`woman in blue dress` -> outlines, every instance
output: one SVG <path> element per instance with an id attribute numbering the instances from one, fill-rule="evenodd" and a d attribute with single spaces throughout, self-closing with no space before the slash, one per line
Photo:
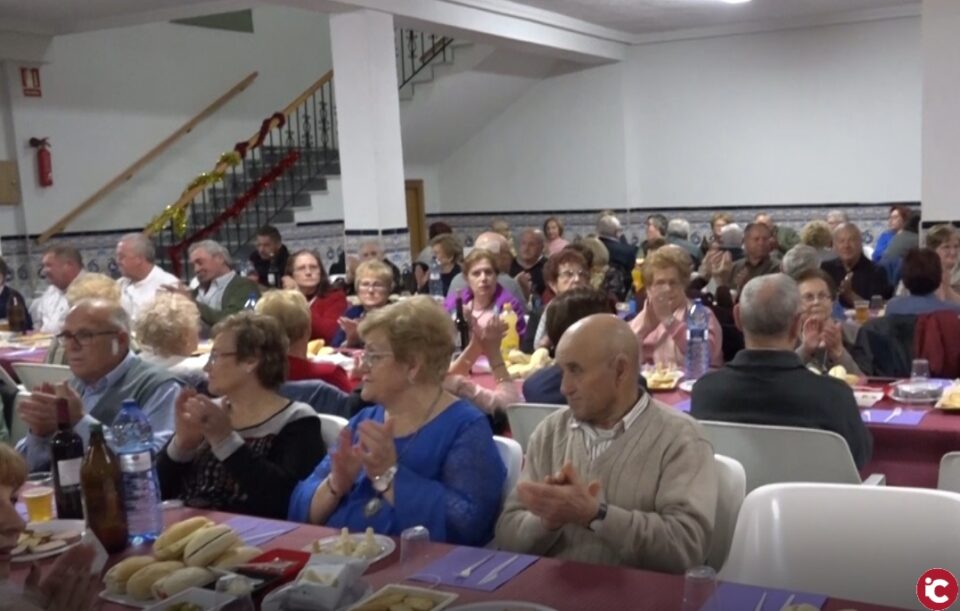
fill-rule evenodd
<path id="1" fill-rule="evenodd" d="M 341 432 L 338 442 L 310 477 L 300 482 L 291 498 L 288 519 L 359 531 L 372 527 L 378 534 L 397 535 L 410 526 L 427 526 L 434 541 L 479 546 L 490 540 L 498 516 L 506 473 L 485 415 L 473 405 L 444 391 L 442 385 L 453 350 L 453 328 L 448 314 L 427 296 L 419 296 L 368 313 L 358 328 L 366 347 L 361 363 L 363 378 L 362 398 L 377 404 L 356 414 Z"/>

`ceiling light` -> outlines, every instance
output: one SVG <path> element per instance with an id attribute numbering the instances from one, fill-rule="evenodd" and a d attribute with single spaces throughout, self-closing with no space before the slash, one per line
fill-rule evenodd
<path id="1" fill-rule="evenodd" d="M 740 4 L 750 2 L 750 0 L 720 0 L 723 2 L 729 4 Z"/>

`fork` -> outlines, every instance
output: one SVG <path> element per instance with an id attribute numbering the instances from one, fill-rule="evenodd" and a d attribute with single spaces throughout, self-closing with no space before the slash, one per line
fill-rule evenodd
<path id="1" fill-rule="evenodd" d="M 783 611 L 789 607 L 793 603 L 795 596 L 795 594 L 791 594 L 781 608 L 781 611 Z"/>
<path id="2" fill-rule="evenodd" d="M 884 423 L 888 423 L 902 414 L 903 410 L 899 407 L 896 407 L 883 421 Z"/>
<path id="3" fill-rule="evenodd" d="M 519 555 L 512 555 L 510 558 L 498 565 L 493 569 L 482 579 L 478 583 L 478 585 L 484 585 L 496 579 L 501 571 L 519 558 Z"/>
<path id="4" fill-rule="evenodd" d="M 484 564 L 489 560 L 495 556 L 495 553 L 490 553 L 478 561 L 470 565 L 457 573 L 456 574 L 456 579 L 460 580 L 469 578 L 472 572 Z"/>
<path id="5" fill-rule="evenodd" d="M 762 594 L 762 595 L 754 609 L 754 611 L 762 611 L 765 602 L 767 597 L 767 593 L 765 590 Z"/>

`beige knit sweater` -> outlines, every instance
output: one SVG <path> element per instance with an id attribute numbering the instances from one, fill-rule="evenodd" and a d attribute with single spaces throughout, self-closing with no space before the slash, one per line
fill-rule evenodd
<path id="1" fill-rule="evenodd" d="M 602 484 L 601 498 L 608 503 L 608 514 L 596 533 L 582 526 L 569 524 L 556 531 L 546 530 L 539 518 L 525 509 L 514 492 L 509 496 L 496 528 L 496 542 L 502 549 L 600 564 L 619 565 L 677 573 L 703 563 L 708 551 L 713 528 L 718 489 L 712 448 L 694 419 L 657 401 L 650 401 L 648 407 L 628 429 L 591 465 L 581 431 L 570 428 L 572 413 L 569 409 L 560 410 L 546 418 L 536 429 L 529 442 L 521 481 L 541 481 L 570 460 L 585 482 L 598 478 Z"/>

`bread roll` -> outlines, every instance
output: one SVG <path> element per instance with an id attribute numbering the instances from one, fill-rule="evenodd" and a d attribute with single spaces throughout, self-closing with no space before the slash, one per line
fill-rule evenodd
<path id="1" fill-rule="evenodd" d="M 142 568 L 133 574 L 126 583 L 126 593 L 133 598 L 137 600 L 149 600 L 152 596 L 152 586 L 159 580 L 177 570 L 184 568 L 184 563 L 177 561 L 162 561 L 152 563 Z"/>
<path id="2" fill-rule="evenodd" d="M 219 568 L 230 569 L 245 563 L 262 554 L 261 549 L 254 547 L 244 546 L 228 550 L 214 561 L 213 566 Z"/>
<path id="3" fill-rule="evenodd" d="M 178 522 L 170 526 L 162 532 L 154 542 L 153 549 L 155 557 L 160 560 L 180 559 L 187 544 L 195 532 L 214 523 L 205 517 L 195 517 Z"/>
<path id="4" fill-rule="evenodd" d="M 191 587 L 202 587 L 213 581 L 217 576 L 209 569 L 197 567 L 186 567 L 175 571 L 160 579 L 152 585 L 151 590 L 154 598 L 163 599 L 171 597 Z"/>
<path id="5" fill-rule="evenodd" d="M 189 566 L 208 566 L 228 550 L 239 545 L 239 539 L 236 534 L 228 525 L 217 525 L 201 529 L 189 541 L 184 551 L 184 562 Z"/>
<path id="6" fill-rule="evenodd" d="M 104 583 L 108 592 L 112 594 L 124 594 L 126 591 L 126 585 L 131 576 L 144 567 L 155 562 L 155 559 L 151 556 L 134 556 L 125 559 L 115 565 L 108 570 L 104 577 Z"/>

